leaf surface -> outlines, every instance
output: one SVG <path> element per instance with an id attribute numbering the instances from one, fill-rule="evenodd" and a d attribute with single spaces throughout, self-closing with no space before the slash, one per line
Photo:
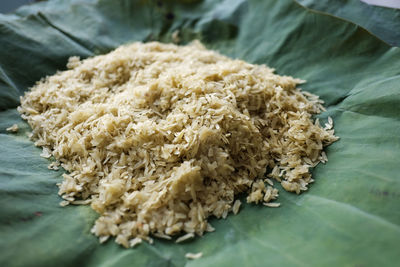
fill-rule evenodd
<path id="1" fill-rule="evenodd" d="M 117 0 L 66 1 L 54 0 L 24 7 L 11 15 L 0 15 L 0 152 L 0 266 L 7 266 L 204 266 L 390 266 L 399 261 L 400 233 L 400 68 L 400 49 L 387 44 L 353 23 L 302 7 L 315 1 L 299 1 L 302 5 L 290 0 L 271 1 L 246 1 L 242 0 L 162 2 Z M 280 189 L 281 207 L 276 209 L 244 204 L 237 216 L 230 215 L 226 220 L 210 220 L 216 231 L 182 244 L 156 239 L 154 245 L 144 243 L 134 249 L 125 249 L 110 241 L 102 245 L 89 231 L 97 215 L 87 206 L 60 207 L 56 183 L 61 181 L 62 171 L 51 171 L 47 169 L 49 161 L 38 156 L 42 152 L 26 137 L 30 127 L 21 119 L 16 109 L 20 95 L 41 78 L 64 69 L 69 56 L 76 55 L 84 57 L 105 53 L 120 45 L 128 42 L 158 40 L 171 43 L 171 33 L 178 29 L 183 44 L 198 38 L 208 47 L 231 57 L 274 67 L 279 74 L 289 75 L 308 80 L 303 89 L 319 95 L 326 103 L 327 111 L 319 116 L 324 122 L 329 115 L 333 117 L 337 134 L 342 139 L 327 148 L 329 162 L 314 169 L 313 176 L 316 181 L 307 192 L 297 196 Z M 189 261 L 183 256 L 188 252 L 203 252 L 203 258 Z M 20 131 L 16 134 L 7 133 L 5 129 L 15 123 L 19 125 Z M 394 12 L 393 25 L 385 24 L 392 32 L 399 21 L 399 12 Z M 400 43 L 400 36 L 393 36 L 393 44 Z"/>

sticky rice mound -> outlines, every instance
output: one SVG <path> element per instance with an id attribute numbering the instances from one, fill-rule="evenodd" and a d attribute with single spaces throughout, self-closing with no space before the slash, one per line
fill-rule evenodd
<path id="1" fill-rule="evenodd" d="M 317 96 L 301 91 L 297 86 L 304 81 L 287 76 L 275 75 L 272 68 L 232 59 L 209 50 L 197 41 L 184 46 L 153 42 L 125 45 L 107 54 L 82 60 L 71 56 L 66 70 L 42 79 L 21 98 L 20 112 L 32 128 L 32 136 L 37 146 L 43 147 L 42 157 L 55 159 L 48 167 L 56 170 L 60 164 L 66 171 L 59 186 L 59 193 L 64 200 L 61 204 L 89 204 L 99 215 L 91 231 L 103 242 L 111 236 L 116 237 L 116 242 L 126 247 L 137 245 L 143 239 L 151 242 L 151 236 L 169 239 L 174 235 L 183 234 L 182 240 L 214 230 L 207 220 L 211 216 L 224 219 L 230 211 L 237 213 L 241 203 L 236 198 L 239 193 L 247 193 L 247 202 L 262 203 L 273 208 L 280 205 L 274 201 L 278 196 L 278 190 L 274 188 L 274 182 L 280 183 L 285 190 L 297 193 L 305 190 L 312 181 L 310 168 L 328 160 L 322 149 L 336 140 L 330 118 L 324 128 L 312 116 L 323 111 L 322 102 Z"/>

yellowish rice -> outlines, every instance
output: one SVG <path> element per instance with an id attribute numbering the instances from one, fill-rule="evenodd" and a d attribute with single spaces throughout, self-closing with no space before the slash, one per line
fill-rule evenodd
<path id="1" fill-rule="evenodd" d="M 197 41 L 184 46 L 153 42 L 124 45 L 108 54 L 82 60 L 71 56 L 66 70 L 43 79 L 21 98 L 20 112 L 34 130 L 32 136 L 36 145 L 43 147 L 42 157 L 54 157 L 55 161 L 48 166 L 56 170 L 60 164 L 66 171 L 63 182 L 59 184 L 59 193 L 64 200 L 61 204 L 90 205 L 100 215 L 91 231 L 104 242 L 112 235 L 118 243 L 126 247 L 138 245 L 143 239 L 152 242 L 150 235 L 168 239 L 173 235 L 184 234 L 177 243 L 215 229 L 206 220 L 211 216 L 224 219 L 229 212 L 238 213 L 241 203 L 234 198 L 240 193 L 247 193 L 247 202 L 262 203 L 270 207 L 279 207 L 278 203 L 269 203 L 278 197 L 278 190 L 273 187 L 273 180 L 280 182 L 285 190 L 297 193 L 307 190 L 307 185 L 312 182 L 310 168 L 328 159 L 322 149 L 336 140 L 331 118 L 323 128 L 311 117 L 323 110 L 322 101 L 316 96 L 295 87 L 304 81 L 287 76 L 276 75 L 271 68 L 229 58 L 207 49 Z M 196 259 L 200 254 L 186 256 Z"/>

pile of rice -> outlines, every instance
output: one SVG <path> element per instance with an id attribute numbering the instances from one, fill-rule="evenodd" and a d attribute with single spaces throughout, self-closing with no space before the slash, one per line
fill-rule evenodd
<path id="1" fill-rule="evenodd" d="M 225 218 L 230 211 L 238 212 L 241 202 L 234 197 L 243 192 L 248 193 L 247 202 L 262 203 L 274 207 L 280 204 L 269 202 L 277 198 L 278 190 L 273 187 L 273 180 L 279 181 L 285 190 L 300 193 L 313 181 L 309 169 L 327 160 L 322 148 L 336 140 L 331 119 L 323 128 L 311 116 L 323 110 L 322 101 L 316 96 L 295 87 L 303 80 L 277 75 L 265 65 L 253 65 L 240 60 L 234 60 L 206 49 L 198 42 L 183 46 L 153 42 L 149 43 L 135 43 L 120 47 L 111 53 L 83 60 L 76 57 L 70 58 L 67 70 L 41 80 L 21 100 L 20 112 L 33 129 L 32 135 L 37 146 L 43 147 L 42 157 L 57 159 L 48 168 L 57 169 L 59 164 L 67 171 L 58 191 L 64 200 L 62 204 L 89 204 L 100 215 L 91 231 L 103 242 L 111 236 L 116 236 L 116 242 L 126 247 L 137 245 L 143 239 L 151 242 L 150 235 L 168 239 L 174 235 L 186 233 L 179 241 L 214 230 L 207 220 L 209 216 Z"/>

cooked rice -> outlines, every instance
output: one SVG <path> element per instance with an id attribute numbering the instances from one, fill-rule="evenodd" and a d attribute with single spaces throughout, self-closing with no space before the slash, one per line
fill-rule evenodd
<path id="1" fill-rule="evenodd" d="M 240 204 L 234 203 L 237 194 L 248 192 L 247 201 L 277 206 L 268 202 L 278 197 L 278 191 L 269 180 L 264 181 L 267 169 L 269 178 L 280 182 L 285 190 L 299 193 L 306 190 L 311 180 L 310 168 L 327 159 L 322 148 L 337 140 L 329 118 L 327 128 L 322 128 L 317 119 L 314 123 L 311 115 L 321 113 L 323 102 L 316 96 L 295 87 L 304 81 L 287 76 L 280 76 L 264 65 L 253 65 L 240 60 L 234 60 L 204 48 L 198 41 L 186 46 L 153 43 L 139 43 L 123 46 L 108 54 L 83 60 L 76 57 L 70 57 L 67 70 L 41 80 L 21 100 L 19 111 L 32 127 L 36 145 L 43 147 L 43 157 L 53 156 L 67 172 L 58 192 L 64 199 L 61 205 L 90 203 L 92 208 L 100 214 L 92 230 L 104 242 L 110 236 L 116 236 L 116 242 L 127 247 L 137 245 L 142 239 L 152 242 L 149 234 L 165 238 L 183 232 L 200 235 L 213 229 L 207 222 L 207 217 L 225 218 L 230 210 L 237 214 Z"/>
<path id="2" fill-rule="evenodd" d="M 265 202 L 262 204 L 268 207 L 275 208 L 280 207 L 280 203 L 267 203 Z"/>
<path id="3" fill-rule="evenodd" d="M 51 151 L 48 147 L 43 147 L 42 153 L 40 155 L 41 157 L 46 158 L 50 158 L 52 156 Z"/>
<path id="4" fill-rule="evenodd" d="M 60 162 L 56 161 L 51 162 L 48 166 L 48 169 L 55 170 L 59 170 Z"/>
<path id="5" fill-rule="evenodd" d="M 203 253 L 201 252 L 197 253 L 186 253 L 185 256 L 187 259 L 193 259 L 191 260 L 195 259 L 198 259 L 202 257 Z"/>
<path id="6" fill-rule="evenodd" d="M 214 232 L 215 230 L 215 228 L 209 223 L 207 223 L 207 226 L 205 231 L 208 232 Z"/>
<path id="7" fill-rule="evenodd" d="M 241 205 L 241 201 L 237 199 L 234 203 L 233 207 L 232 208 L 232 212 L 236 215 L 239 211 L 239 209 Z"/>
<path id="8" fill-rule="evenodd" d="M 177 237 L 176 243 L 180 243 L 186 241 L 186 240 L 194 238 L 195 234 L 194 236 L 194 233 L 189 233 L 185 234 L 185 235 L 178 238 Z"/>
<path id="9" fill-rule="evenodd" d="M 14 133 L 18 132 L 19 128 L 17 124 L 13 124 L 13 125 L 7 128 L 6 127 L 6 131 Z"/>
<path id="10" fill-rule="evenodd" d="M 142 243 L 142 239 L 138 237 L 131 239 L 129 245 L 130 243 L 130 247 L 134 247 L 139 244 Z M 108 235 L 107 237 L 109 237 Z"/>
<path id="11" fill-rule="evenodd" d="M 156 237 L 163 239 L 167 239 L 168 240 L 172 239 L 171 236 L 161 233 L 154 233 L 153 235 Z"/>

